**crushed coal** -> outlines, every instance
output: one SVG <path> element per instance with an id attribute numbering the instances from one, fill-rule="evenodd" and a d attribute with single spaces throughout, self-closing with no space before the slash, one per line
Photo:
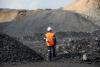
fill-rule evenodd
<path id="1" fill-rule="evenodd" d="M 55 32 L 69 32 L 67 31 L 71 32 L 69 31 L 74 32 L 72 31 L 79 32 L 89 32 L 97 30 L 95 29 L 100 29 L 100 27 L 92 23 L 93 22 L 89 20 L 77 13 L 69 11 L 57 10 L 42 10 L 38 11 L 39 10 L 35 11 L 34 11 L 32 15 L 24 17 L 23 19 L 15 21 L 9 22 L 12 23 L 7 26 L 4 26 L 2 32 L 11 36 L 15 37 L 19 37 L 28 36 L 26 35 L 31 36 L 35 34 L 33 33 L 43 33 L 45 32 L 47 27 L 50 26 L 54 29 Z M 10 35 L 11 34 L 13 35 Z"/>
<path id="2" fill-rule="evenodd" d="M 56 61 L 61 61 L 59 62 L 64 61 L 76 62 L 80 63 L 83 62 L 81 63 L 85 62 L 94 63 L 100 63 L 100 37 L 97 36 L 100 36 L 100 30 L 98 30 L 91 33 L 87 32 L 56 32 L 57 42 L 57 44 L 56 48 L 57 54 Z M 34 37 L 35 39 L 32 40 L 32 38 L 29 38 L 29 40 L 25 39 L 27 40 L 24 39 L 23 42 L 24 44 L 33 49 L 35 49 L 36 52 L 41 54 L 44 59 L 46 59 L 46 54 L 47 52 L 46 45 L 42 38 L 43 38 L 42 35 L 43 37 L 43 33 L 39 34 L 41 33 L 36 33 Z M 34 45 L 34 47 L 31 46 Z M 38 48 L 37 46 L 38 44 Z"/>
<path id="3" fill-rule="evenodd" d="M 67 33 L 62 32 L 56 33 L 57 40 L 57 44 L 56 48 L 57 56 L 55 59 L 55 61 L 59 61 L 62 62 L 60 61 L 74 62 L 74 63 L 76 62 L 81 63 L 86 62 L 93 63 L 97 62 L 95 63 L 100 63 L 100 38 L 98 37 L 99 35 L 99 30 L 92 33 L 78 32 L 65 32 Z M 0 54 L 1 52 L 0 57 L 0 62 L 4 63 L 5 62 L 21 62 L 26 61 L 31 62 L 35 61 L 42 60 L 46 59 L 47 49 L 46 50 L 46 45 L 44 41 L 40 39 L 41 40 L 36 40 L 40 38 L 38 37 L 35 41 L 31 39 L 30 37 L 28 42 L 27 38 L 26 36 L 26 41 L 24 38 L 23 43 L 22 45 L 22 42 L 15 40 L 17 39 L 12 38 L 9 36 L 4 34 L 0 34 L 0 44 L 1 42 L 0 49 Z M 42 33 L 41 35 L 40 33 L 38 35 L 40 36 L 44 34 Z M 36 43 L 33 43 L 34 42 Z"/>
<path id="4" fill-rule="evenodd" d="M 19 62 L 29 62 L 40 61 L 42 58 L 40 55 L 33 50 L 24 45 L 20 42 L 16 40 L 15 39 L 10 37 L 10 36 L 4 34 L 0 34 L 0 63 L 6 63 Z"/>
<path id="5" fill-rule="evenodd" d="M 61 44 L 57 46 L 57 48 L 58 52 L 62 52 L 65 54 L 62 54 L 65 60 L 65 58 L 72 60 L 76 61 L 74 62 L 78 61 L 76 62 L 80 61 L 79 62 L 83 61 L 100 63 L 100 36 L 99 38 L 100 34 L 100 30 L 98 30 L 91 33 L 90 33 L 82 32 L 84 33 L 80 32 L 74 32 L 64 33 L 60 32 L 63 34 L 64 34 L 64 36 L 60 36 L 61 41 L 60 39 L 58 43 L 59 44 Z"/>
<path id="6" fill-rule="evenodd" d="M 28 16 L 20 20 L 16 21 L 12 21 L 12 23 L 10 24 L 6 24 L 0 25 L 0 32 L 4 33 L 5 34 L 0 34 L 0 44 L 1 42 L 0 49 L 0 53 L 1 51 L 0 58 L 0 62 L 4 62 L 27 61 L 35 61 L 40 60 L 46 58 L 46 55 L 47 51 L 45 42 L 43 41 L 43 37 L 47 27 L 51 25 L 56 33 L 57 41 L 56 51 L 57 49 L 57 57 L 56 59 L 61 61 L 67 59 L 73 61 L 73 60 L 81 62 L 81 61 L 85 59 L 85 60 L 89 60 L 93 62 L 98 62 L 100 63 L 100 27 L 94 24 L 89 20 L 76 13 L 66 11 L 52 10 L 41 10 L 39 11 L 34 11 L 34 13 L 30 16 Z M 84 58 L 82 57 L 88 57 L 86 58 L 82 59 Z M 8 35 L 5 35 L 6 34 Z"/>

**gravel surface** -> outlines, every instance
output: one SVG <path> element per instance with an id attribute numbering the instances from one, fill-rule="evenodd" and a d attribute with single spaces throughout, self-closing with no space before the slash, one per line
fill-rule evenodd
<path id="1" fill-rule="evenodd" d="M 10 64 L 0 65 L 0 67 L 48 67 L 46 66 L 51 67 L 51 66 L 54 67 L 100 67 L 100 65 L 94 64 L 84 64 L 70 63 L 59 63 L 55 62 L 57 63 L 53 62 L 43 62 L 41 63 L 28 64 Z"/>
<path id="2" fill-rule="evenodd" d="M 12 38 L 7 35 L 3 34 L 0 34 L 0 63 L 6 63 L 19 62 L 23 63 L 26 62 L 32 62 L 42 60 L 42 57 L 37 53 L 35 51 L 24 45 L 18 41 Z"/>
<path id="3" fill-rule="evenodd" d="M 80 35 L 80 37 L 77 36 L 73 34 L 73 36 L 69 35 L 72 37 L 67 37 L 65 34 L 64 36 L 66 36 L 66 37 L 60 40 L 59 38 L 58 41 L 56 48 L 57 56 L 57 57 L 52 60 L 55 62 L 66 62 L 66 60 L 69 64 L 70 62 L 73 63 L 85 63 L 83 62 L 92 63 L 100 63 L 100 41 L 99 37 L 95 36 L 95 34 L 97 31 L 94 32 L 89 34 L 89 32 L 88 34 L 87 32 L 88 36 L 89 37 L 85 36 L 86 35 L 86 32 L 85 35 L 84 34 L 83 32 L 83 35 Z M 2 34 L 0 34 L 0 44 L 1 42 L 0 51 L 1 52 L 0 57 L 1 58 L 0 61 L 1 63 L 5 63 L 20 62 L 31 62 L 33 63 L 35 61 L 41 61 L 39 60 L 46 61 L 47 59 L 47 51 L 45 42 L 41 40 L 39 41 L 31 41 L 33 40 L 28 41 L 23 40 L 23 42 L 21 42 L 15 39 L 10 37 L 10 36 Z M 83 55 L 86 54 L 87 58 L 84 62 L 83 58 Z M 84 36 L 84 37 L 81 38 L 81 37 L 82 36 Z M 81 33 L 76 33 L 79 34 Z M 70 34 L 72 34 L 71 32 Z"/>

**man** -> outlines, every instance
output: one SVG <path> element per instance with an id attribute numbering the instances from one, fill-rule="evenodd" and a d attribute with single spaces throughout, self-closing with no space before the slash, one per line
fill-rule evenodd
<path id="1" fill-rule="evenodd" d="M 45 34 L 45 38 L 44 38 L 46 42 L 48 50 L 48 60 L 51 61 L 52 57 L 55 57 L 56 56 L 55 52 L 56 40 L 55 33 L 53 32 L 51 27 L 48 27 L 47 29 L 47 33 Z"/>

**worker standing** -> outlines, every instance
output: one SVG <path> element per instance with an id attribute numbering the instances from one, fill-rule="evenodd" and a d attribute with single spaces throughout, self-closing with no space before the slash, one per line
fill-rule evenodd
<path id="1" fill-rule="evenodd" d="M 48 26 L 47 31 L 45 34 L 45 38 L 44 38 L 46 42 L 48 51 L 48 59 L 50 62 L 52 58 L 56 56 L 55 49 L 56 43 L 56 39 L 55 34 L 50 26 L 49 28 Z"/>

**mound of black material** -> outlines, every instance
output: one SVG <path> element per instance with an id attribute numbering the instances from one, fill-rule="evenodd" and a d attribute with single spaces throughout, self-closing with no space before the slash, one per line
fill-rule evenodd
<path id="1" fill-rule="evenodd" d="M 2 32 L 4 28 L 8 26 L 10 23 L 8 22 L 4 22 L 6 23 L 0 23 L 0 34 Z"/>
<path id="2" fill-rule="evenodd" d="M 54 10 L 41 10 L 39 11 L 34 11 L 34 13 L 30 16 L 28 16 L 24 18 L 21 20 L 17 20 L 17 21 L 12 23 L 8 25 L 4 24 L 0 26 L 1 30 L 1 32 L 9 35 L 10 36 L 5 35 L 1 35 L 1 38 L 0 38 L 2 45 L 0 45 L 0 50 L 2 54 L 1 53 L 0 57 L 5 58 L 6 56 L 6 59 L 0 59 L 3 62 L 7 61 L 23 61 L 23 60 L 27 61 L 31 61 L 39 59 L 41 59 L 41 56 L 37 55 L 37 53 L 32 50 L 28 48 L 28 47 L 32 48 L 30 47 L 33 46 L 33 40 L 35 43 L 35 40 L 39 41 L 43 38 L 42 36 L 48 26 L 52 26 L 55 32 L 59 32 L 61 33 L 56 33 L 59 40 L 61 40 L 62 41 L 57 44 L 62 44 L 63 40 L 65 41 L 65 47 L 63 48 L 66 48 L 62 51 L 73 51 L 70 53 L 79 53 L 79 51 L 84 51 L 84 50 L 88 51 L 86 46 L 89 45 L 91 47 L 88 53 L 92 54 L 91 53 L 91 52 L 95 53 L 92 49 L 94 50 L 96 49 L 91 48 L 98 45 L 94 43 L 98 43 L 94 41 L 96 40 L 91 41 L 92 34 L 95 37 L 93 38 L 97 37 L 95 29 L 99 29 L 99 27 L 95 25 L 89 20 L 76 13 L 66 11 Z M 45 53 L 46 49 L 45 51 L 43 48 L 42 50 L 41 46 L 38 48 L 39 47 L 32 47 L 33 48 L 37 48 L 33 50 L 36 50 L 37 52 L 44 53 Z M 69 45 L 66 43 L 69 40 L 64 40 L 64 38 L 66 39 L 67 37 L 69 38 L 73 38 L 75 39 L 71 41 L 72 43 L 72 45 L 70 46 L 66 46 L 67 45 Z M 8 39 L 10 38 L 9 36 L 16 38 L 18 38 L 18 40 L 28 46 L 27 47 L 17 41 L 11 38 L 12 39 Z M 95 32 L 90 34 L 88 32 L 92 32 L 90 31 L 95 31 Z M 41 43 L 37 45 L 41 45 L 44 48 L 43 46 L 44 44 Z M 97 54 L 100 54 L 98 52 L 100 51 L 96 51 Z M 82 38 L 86 38 L 84 37 L 88 37 L 85 39 L 82 39 Z M 88 33 L 81 33 L 83 32 L 87 32 Z M 38 44 L 34 44 L 34 46 L 36 45 Z M 9 56 L 11 59 L 9 60 Z M 77 38 L 79 38 L 79 39 L 78 41 Z M 80 40 L 80 37 L 81 39 L 83 40 Z M 91 38 L 89 39 L 87 39 L 87 38 Z M 26 42 L 23 41 L 27 40 L 26 41 Z M 99 32 L 98 35 L 100 34 Z M 27 41 L 30 40 L 32 41 Z M 40 48 L 41 48 L 41 50 L 39 49 Z M 66 49 L 69 48 L 71 49 Z M 99 50 L 99 48 L 97 49 Z M 17 60 L 16 58 L 17 56 Z M 75 59 L 74 57 L 73 59 Z M 67 33 L 68 32 L 70 33 Z"/>
<path id="3" fill-rule="evenodd" d="M 42 10 L 38 11 L 34 11 L 32 15 L 30 16 L 28 16 L 24 18 L 21 20 L 17 20 L 17 21 L 12 23 L 9 25 L 5 27 L 3 27 L 3 33 L 5 33 L 9 35 L 14 37 L 18 37 L 22 38 L 24 36 L 34 36 L 34 33 L 43 33 L 45 32 L 47 27 L 50 26 L 52 26 L 55 32 L 66 32 L 70 31 L 81 32 L 89 32 L 93 31 L 98 28 L 99 28 L 99 27 L 95 25 L 89 20 L 83 17 L 79 14 L 73 12 L 60 10 Z"/>
<path id="4" fill-rule="evenodd" d="M 74 57 L 77 57 L 80 55 L 81 55 L 86 54 L 88 59 L 92 61 L 93 62 L 98 62 L 96 61 L 100 62 L 100 40 L 96 38 L 92 37 L 88 38 L 89 37 L 87 37 L 80 39 L 81 38 L 75 39 L 71 39 L 70 41 L 66 40 L 65 40 L 63 44 L 64 50 L 70 53 L 74 53 L 75 54 L 70 56 Z M 80 60 L 81 58 L 82 60 L 82 55 L 80 59 L 78 58 Z M 76 60 L 77 58 L 72 58 Z M 79 55 L 78 55 L 76 54 L 80 54 Z"/>
<path id="5" fill-rule="evenodd" d="M 24 45 L 18 41 L 12 38 L 7 35 L 3 34 L 0 34 L 0 63 L 3 63 L 7 62 L 5 63 L 9 62 L 7 63 L 14 62 L 31 62 L 38 61 L 42 59 L 42 57 L 33 50 Z"/>

